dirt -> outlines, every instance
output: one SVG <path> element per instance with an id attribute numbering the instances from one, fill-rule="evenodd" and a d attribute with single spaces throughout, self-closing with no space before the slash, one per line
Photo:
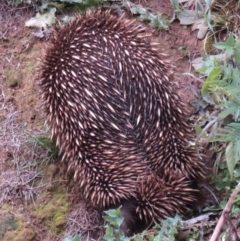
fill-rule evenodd
<path id="1" fill-rule="evenodd" d="M 9 241 L 33 241 L 62 240 L 68 230 L 81 228 L 92 235 L 96 239 L 100 236 L 101 224 L 101 217 L 84 200 L 81 196 L 78 188 L 72 185 L 71 191 L 67 183 L 67 179 L 58 162 L 47 165 L 41 167 L 41 177 L 38 182 L 43 182 L 41 190 L 34 200 L 25 200 L 19 196 L 13 199 L 7 197 L 4 202 L 0 202 L 1 209 L 0 214 L 0 240 Z M 2 113 L 0 113 L 0 121 L 3 122 L 9 117 L 10 113 L 18 112 L 19 116 L 17 120 L 18 123 L 24 123 L 27 130 L 33 132 L 46 131 L 44 124 L 45 119 L 42 112 L 38 86 L 37 69 L 40 65 L 42 55 L 46 45 L 47 40 L 42 40 L 32 35 L 33 30 L 24 26 L 25 22 L 36 14 L 35 9 L 31 7 L 24 6 L 17 8 L 11 8 L 0 2 L 0 54 L 1 58 L 0 65 L 0 90 L 4 96 L 1 100 L 0 105 L 4 106 Z M 175 72 L 179 85 L 179 91 L 183 96 L 183 100 L 190 106 L 193 99 L 192 85 L 198 90 L 199 84 L 195 80 L 183 74 L 191 71 L 190 60 L 202 52 L 202 42 L 197 41 L 196 33 L 192 32 L 190 27 L 181 26 L 177 20 L 169 25 L 169 31 L 161 31 L 148 28 L 153 35 L 153 39 L 159 42 L 163 52 L 169 56 L 171 62 L 175 67 Z M 156 0 L 144 0 L 135 2 L 155 12 L 163 13 L 170 19 L 172 18 L 173 10 L 169 0 L 164 0 L 160 1 Z M 0 145 L 0 173 L 15 166 L 11 163 L 14 159 L 11 150 L 12 147 L 3 142 Z M 28 151 L 26 146 L 23 151 Z M 40 150 L 40 155 L 45 152 Z M 86 220 L 95 220 L 90 222 Z"/>

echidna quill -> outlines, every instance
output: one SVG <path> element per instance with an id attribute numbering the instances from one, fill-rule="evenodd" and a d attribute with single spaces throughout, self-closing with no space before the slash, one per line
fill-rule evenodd
<path id="1" fill-rule="evenodd" d="M 138 183 L 136 187 L 136 194 L 134 199 L 130 200 L 125 200 L 122 204 L 121 213 L 124 218 L 121 228 L 127 236 L 131 236 L 136 233 L 141 232 L 145 229 L 159 223 L 159 218 L 165 218 L 179 214 L 185 215 L 189 208 L 193 208 L 197 203 L 197 198 L 199 194 L 198 190 L 194 188 L 194 183 L 183 175 L 175 171 L 162 175 L 158 173 L 138 178 Z"/>
<path id="2" fill-rule="evenodd" d="M 170 66 L 156 48 L 154 43 L 150 43 L 146 38 L 144 28 L 137 26 L 123 15 L 119 17 L 112 15 L 110 11 L 99 11 L 88 12 L 65 27 L 60 27 L 56 30 L 47 50 L 40 72 L 40 85 L 45 113 L 52 130 L 52 136 L 56 139 L 57 145 L 64 154 L 63 159 L 67 161 L 69 170 L 75 171 L 74 178 L 83 189 L 86 197 L 91 199 L 92 203 L 97 206 L 104 207 L 121 204 L 129 200 L 133 200 L 136 214 L 140 219 L 150 223 L 160 218 L 180 212 L 194 197 L 192 189 L 187 187 L 186 179 L 195 179 L 204 176 L 204 167 L 191 146 L 187 148 L 188 142 L 193 138 L 186 109 L 175 90 L 175 83 Z M 183 178 L 173 182 L 158 181 L 150 176 L 158 172 L 182 175 Z M 151 205 L 152 211 L 146 207 L 148 200 Z"/>

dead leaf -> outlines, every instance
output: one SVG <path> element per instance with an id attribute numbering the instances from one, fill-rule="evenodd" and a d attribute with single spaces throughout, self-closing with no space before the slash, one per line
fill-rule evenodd
<path id="1" fill-rule="evenodd" d="M 192 28 L 193 32 L 195 30 L 199 30 L 197 36 L 198 39 L 203 39 L 206 35 L 208 28 L 208 26 L 206 24 L 204 19 L 203 18 L 198 20 L 193 24 Z"/>
<path id="2" fill-rule="evenodd" d="M 177 14 L 177 18 L 180 20 L 180 24 L 185 25 L 189 25 L 193 24 L 200 18 L 202 18 L 201 13 L 197 13 L 196 11 L 192 10 L 185 10 L 181 11 L 181 12 Z"/>

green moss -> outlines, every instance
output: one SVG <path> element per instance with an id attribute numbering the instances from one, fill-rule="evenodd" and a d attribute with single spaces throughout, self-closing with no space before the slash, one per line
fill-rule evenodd
<path id="1" fill-rule="evenodd" d="M 54 229 L 56 228 L 59 229 L 65 228 L 64 227 L 66 224 L 66 219 L 65 215 L 61 212 L 57 212 L 54 214 L 53 221 L 52 230 L 59 231 Z"/>
<path id="2" fill-rule="evenodd" d="M 8 231 L 5 235 L 3 241 L 24 241 L 22 240 L 27 241 L 33 241 L 36 235 L 32 229 L 31 227 L 26 227 L 20 230 L 14 231 Z"/>
<path id="3" fill-rule="evenodd" d="M 51 193 L 51 197 L 48 193 L 43 194 L 43 201 L 45 198 L 46 202 L 45 203 L 41 202 L 40 203 L 36 205 L 35 209 L 34 214 L 37 218 L 41 220 L 47 230 L 48 229 L 53 234 L 51 235 L 58 236 L 63 230 L 63 228 L 66 224 L 66 215 L 69 209 L 70 204 L 68 201 L 64 192 L 54 192 L 56 193 Z"/>
<path id="4" fill-rule="evenodd" d="M 31 226 L 25 220 L 21 218 L 17 218 L 16 223 L 17 223 L 17 227 L 16 230 L 10 230 L 6 232 L 4 236 L 3 241 L 24 241 L 33 241 L 36 235 Z"/>
<path id="5" fill-rule="evenodd" d="M 33 61 L 35 56 L 39 53 L 39 49 L 37 47 L 33 47 L 27 54 L 28 58 L 31 58 L 32 62 L 35 62 Z"/>
<path id="6" fill-rule="evenodd" d="M 24 64 L 22 71 L 21 69 L 23 76 L 26 76 L 27 80 L 26 78 L 25 82 L 28 81 L 32 82 L 33 81 L 31 77 L 31 74 L 34 68 L 34 63 L 30 61 L 26 61 Z"/>
<path id="7" fill-rule="evenodd" d="M 2 239 L 7 232 L 11 230 L 16 230 L 17 228 L 17 222 L 14 216 L 15 215 L 10 214 L 6 214 L 4 217 L 0 217 L 0 240 L 2 240 Z"/>
<path id="8" fill-rule="evenodd" d="M 19 216 L 17 219 L 17 230 L 20 231 L 24 228 L 23 227 L 24 222 Z"/>
<path id="9" fill-rule="evenodd" d="M 28 78 L 32 75 L 33 69 L 35 69 L 36 62 L 35 57 L 39 52 L 39 50 L 34 48 L 29 51 L 21 53 L 19 56 L 22 63 L 21 73 L 27 78 L 31 81 L 32 81 L 30 77 L 30 79 Z M 25 81 L 26 83 L 26 80 Z"/>
<path id="10" fill-rule="evenodd" d="M 6 81 L 8 86 L 8 87 L 12 87 L 13 88 L 19 85 L 19 72 L 21 71 L 11 70 L 7 73 Z"/>
<path id="11" fill-rule="evenodd" d="M 12 211 L 13 209 L 11 205 L 10 207 L 10 205 L 5 203 L 5 204 L 2 205 L 1 209 L 7 211 Z"/>
<path id="12" fill-rule="evenodd" d="M 27 61 L 25 64 L 25 70 L 26 68 L 27 72 L 32 71 L 32 70 L 34 66 L 34 62 L 32 61 Z"/>

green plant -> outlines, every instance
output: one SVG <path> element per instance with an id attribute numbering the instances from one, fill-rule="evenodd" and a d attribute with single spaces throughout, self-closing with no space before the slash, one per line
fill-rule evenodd
<path id="1" fill-rule="evenodd" d="M 177 215 L 176 217 L 170 218 L 170 217 L 164 220 L 161 220 L 160 225 L 157 225 L 153 228 L 157 231 L 157 235 L 151 240 L 155 241 L 159 240 L 164 241 L 173 241 L 177 240 L 176 237 L 176 236 L 178 233 L 178 229 L 182 227 L 183 226 L 181 218 Z"/>
<path id="2" fill-rule="evenodd" d="M 224 20 L 216 11 L 212 11 L 214 1 L 212 0 L 208 0 L 202 1 L 198 0 L 192 1 L 184 1 L 182 5 L 176 0 L 170 0 L 171 3 L 174 9 L 174 15 L 172 19 L 172 22 L 175 18 L 179 19 L 181 25 L 192 25 L 192 30 L 198 30 L 198 31 L 197 35 L 198 39 L 203 39 L 206 35 L 208 30 L 209 30 L 214 33 L 214 28 L 219 25 L 224 25 L 225 21 Z"/>
<path id="3" fill-rule="evenodd" d="M 51 159 L 56 159 L 58 156 L 59 151 L 57 147 L 55 142 L 52 140 L 51 140 L 46 136 L 38 136 L 34 139 L 36 143 L 36 144 L 40 146 L 48 151 L 48 158 Z"/>
<path id="4" fill-rule="evenodd" d="M 238 163 L 236 166 L 234 172 L 234 181 L 231 177 L 229 171 L 225 172 L 225 170 L 229 169 L 227 167 L 227 163 L 226 162 L 220 163 L 218 167 L 219 170 L 218 175 L 213 176 L 212 181 L 214 184 L 216 189 L 223 194 L 224 193 L 228 194 L 229 196 L 229 192 L 235 187 L 236 183 L 235 178 L 236 180 L 239 176 L 239 170 L 240 166 Z M 222 199 L 224 198 L 222 194 Z M 224 196 L 226 196 L 225 194 Z"/>
<path id="5" fill-rule="evenodd" d="M 39 0 L 3 0 L 4 2 L 10 6 L 17 7 L 22 4 L 26 4 L 30 5 L 41 1 Z"/>
<path id="6" fill-rule="evenodd" d="M 224 209 L 230 194 L 234 189 L 240 177 L 240 122 L 240 92 L 239 88 L 240 84 L 240 40 L 235 37 L 234 34 L 230 33 L 225 42 L 216 43 L 214 47 L 222 51 L 222 52 L 217 55 L 209 55 L 194 60 L 193 65 L 205 80 L 202 85 L 201 92 L 202 99 L 209 107 L 211 104 L 211 108 L 205 107 L 205 115 L 201 117 L 196 126 L 198 133 L 198 141 L 201 137 L 201 141 L 209 142 L 212 144 L 211 149 L 216 153 L 216 160 L 215 165 L 217 174 L 212 178 L 216 188 L 221 195 L 220 203 L 217 205 L 207 207 L 204 211 L 218 212 Z M 238 198 L 235 202 L 231 209 L 231 213 L 232 217 L 239 213 Z M 226 235 L 228 234 L 223 232 L 222 235 Z M 200 126 L 204 126 L 203 130 Z"/>
<path id="7" fill-rule="evenodd" d="M 67 237 L 62 241 L 81 241 L 81 237 L 80 236 L 77 236 L 73 237 Z"/>
<path id="8" fill-rule="evenodd" d="M 212 56 L 206 56 L 202 66 L 198 71 L 206 77 L 201 90 L 201 94 L 204 101 L 214 106 L 214 111 L 207 116 L 208 123 L 203 130 L 203 132 L 207 133 L 207 140 L 213 143 L 219 143 L 217 156 L 222 156 L 222 152 L 224 152 L 227 165 L 231 178 L 234 178 L 234 169 L 240 159 L 240 122 L 239 124 L 240 116 L 240 71 L 239 67 L 240 61 L 240 39 L 234 39 L 234 36 L 231 32 L 225 42 L 216 43 L 214 46 L 223 51 L 223 54 L 214 57 Z"/>
<path id="9" fill-rule="evenodd" d="M 166 241 L 173 241 L 178 240 L 174 237 L 178 234 L 178 229 L 182 227 L 183 227 L 182 221 L 180 217 L 176 216 L 172 218 L 168 218 L 160 221 L 160 224 L 154 226 L 153 229 L 144 232 L 140 234 L 134 235 L 133 237 L 129 238 L 124 236 L 123 232 L 120 230 L 120 226 L 123 221 L 123 219 L 120 214 L 120 208 L 112 210 L 105 211 L 106 215 L 104 216 L 104 220 L 107 221 L 107 225 L 105 227 L 106 229 L 105 234 L 103 238 L 107 241 L 117 241 L 115 240 L 122 241 L 148 241 L 159 241 L 157 240 Z"/>
<path id="10" fill-rule="evenodd" d="M 82 4 L 88 6 L 92 6 L 98 4 L 100 4 L 104 2 L 104 0 L 60 0 L 61 2 L 70 3 L 75 3 Z"/>
<path id="11" fill-rule="evenodd" d="M 116 209 L 114 209 L 106 211 L 105 210 L 106 215 L 102 218 L 109 223 L 105 226 L 106 230 L 105 234 L 103 238 L 108 241 L 120 240 L 124 241 L 131 240 L 127 238 L 126 238 L 120 228 L 121 223 L 122 225 L 123 219 L 120 214 L 120 208 Z"/>
<path id="12" fill-rule="evenodd" d="M 160 13 L 156 13 L 156 14 L 139 5 L 131 3 L 131 2 L 124 0 L 122 4 L 124 8 L 125 7 L 128 7 L 132 14 L 137 15 L 139 16 L 139 20 L 149 22 L 151 27 L 156 28 L 162 30 L 168 30 L 169 28 L 169 22 L 164 15 Z"/>

